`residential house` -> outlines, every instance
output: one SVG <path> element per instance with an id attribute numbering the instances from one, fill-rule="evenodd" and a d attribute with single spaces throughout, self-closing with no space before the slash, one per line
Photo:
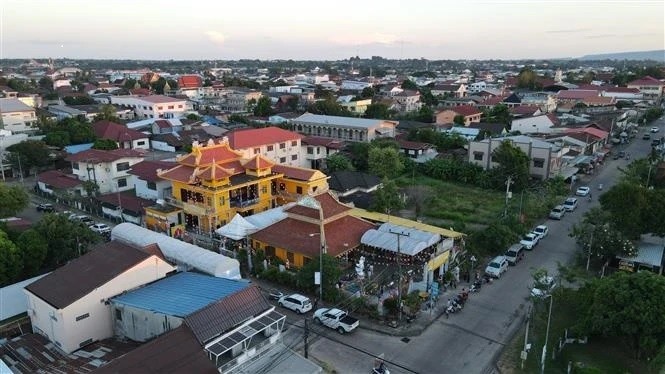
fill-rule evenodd
<path id="1" fill-rule="evenodd" d="M 14 98 L 2 98 L 0 101 L 0 128 L 10 131 L 14 134 L 29 133 L 33 133 L 37 131 L 36 124 L 38 119 L 35 113 L 35 109 L 27 105 L 18 99 Z"/>
<path id="2" fill-rule="evenodd" d="M 552 133 L 554 128 L 559 125 L 558 119 L 552 114 L 546 114 L 532 117 L 516 118 L 512 120 L 510 128 L 513 132 L 517 131 L 523 134 L 545 134 Z"/>
<path id="3" fill-rule="evenodd" d="M 55 197 L 62 197 L 70 195 L 78 195 L 80 196 L 86 194 L 82 186 L 82 182 L 75 175 L 67 174 L 57 170 L 48 170 L 37 175 L 36 180 L 36 184 L 37 188 L 41 193 L 48 194 Z"/>
<path id="4" fill-rule="evenodd" d="M 399 136 L 396 140 L 400 149 L 399 148 L 399 152 L 404 154 L 407 157 L 418 163 L 423 163 L 435 158 L 438 154 L 435 147 L 431 144 L 422 142 L 418 142 L 410 141 L 406 140 Z"/>
<path id="5" fill-rule="evenodd" d="M 482 115 L 482 111 L 475 107 L 471 106 L 458 106 L 448 109 L 444 109 L 437 112 L 435 116 L 437 124 L 441 124 L 454 123 L 455 117 L 459 116 L 463 116 L 463 125 L 468 126 L 472 123 L 476 123 L 480 121 Z"/>
<path id="6" fill-rule="evenodd" d="M 10 87 L 6 86 L 0 86 L 0 93 L 2 98 L 18 98 L 18 91 L 15 90 Z"/>
<path id="7" fill-rule="evenodd" d="M 287 217 L 269 226 L 250 235 L 253 248 L 264 252 L 267 258 L 278 258 L 294 267 L 301 267 L 308 262 L 320 256 L 322 252 L 334 257 L 341 257 L 359 246 L 362 235 L 367 231 L 374 228 L 373 224 L 350 215 L 351 208 L 341 203 L 330 193 L 326 192 L 310 197 L 306 200 L 285 210 Z"/>
<path id="8" fill-rule="evenodd" d="M 182 117 L 186 111 L 186 100 L 160 95 L 151 95 L 147 96 L 111 96 L 111 103 L 123 106 L 123 107 L 133 109 L 135 118 L 139 119 L 156 118 L 175 118 Z"/>
<path id="9" fill-rule="evenodd" d="M 326 176 L 316 171 L 278 165 L 258 153 L 250 158 L 244 158 L 243 153 L 232 149 L 226 138 L 216 143 L 211 140 L 206 144 L 193 143 L 191 153 L 178 158 L 176 167 L 158 171 L 158 177 L 171 181 L 173 195 L 165 199 L 172 205 L 182 209 L 186 226 L 190 228 L 210 232 L 230 221 L 235 214 L 249 215 L 278 206 L 280 195 L 288 195 L 287 201 L 296 195 L 305 195 L 327 190 Z M 290 178 L 278 170 L 296 170 L 304 176 Z"/>
<path id="10" fill-rule="evenodd" d="M 551 143 L 524 135 L 519 135 L 500 138 L 489 138 L 478 141 L 470 141 L 468 151 L 468 158 L 469 162 L 480 166 L 487 170 L 492 168 L 497 165 L 492 159 L 492 153 L 505 141 L 511 142 L 513 146 L 520 148 L 529 158 L 529 172 L 532 177 L 545 180 L 560 174 L 562 151 L 560 147 Z"/>
<path id="11" fill-rule="evenodd" d="M 43 335 L 66 353 L 70 353 L 93 342 L 113 336 L 113 318 L 108 300 L 114 296 L 164 277 L 175 268 L 159 257 L 115 241 L 105 243 L 55 270 L 51 273 L 24 288 L 28 301 L 28 314 L 34 332 Z"/>
<path id="12" fill-rule="evenodd" d="M 469 96 L 462 98 L 449 98 L 445 99 L 440 102 L 440 106 L 442 106 L 446 108 L 450 107 L 467 106 L 476 106 L 480 103 Z"/>
<path id="13" fill-rule="evenodd" d="M 119 149 L 141 149 L 150 150 L 150 144 L 148 135 L 138 131 L 131 129 L 124 125 L 105 120 L 104 120 L 93 123 L 92 128 L 95 135 L 98 139 L 105 139 L 115 141 Z"/>
<path id="14" fill-rule="evenodd" d="M 346 109 L 353 114 L 358 116 L 362 116 L 366 111 L 368 106 L 372 104 L 372 99 L 367 99 L 353 100 L 355 96 L 347 95 L 346 96 L 342 96 L 337 99 L 337 103 L 339 103 L 342 107 Z"/>
<path id="15" fill-rule="evenodd" d="M 115 192 L 97 195 L 95 199 L 101 207 L 102 215 L 107 218 L 113 220 L 117 223 L 124 222 L 131 223 L 136 225 L 143 226 L 144 224 L 145 208 L 152 206 L 155 201 L 137 197 L 134 191 L 128 190 L 129 191 Z"/>
<path id="16" fill-rule="evenodd" d="M 268 121 L 269 124 L 274 125 L 289 124 L 294 119 L 300 116 L 300 114 L 295 112 L 285 112 L 283 113 L 279 113 L 269 116 Z"/>
<path id="17" fill-rule="evenodd" d="M 509 132 L 506 127 L 506 125 L 502 123 L 497 123 L 482 122 L 478 123 L 474 123 L 468 126 L 468 128 L 472 128 L 477 129 L 482 133 L 484 133 L 492 137 L 501 137 L 507 135 Z"/>
<path id="18" fill-rule="evenodd" d="M 104 193 L 124 191 L 135 187 L 130 184 L 132 177 L 128 172 L 134 164 L 143 161 L 145 155 L 138 151 L 130 149 L 102 150 L 91 149 L 67 156 L 65 160 L 71 162 L 73 173 L 80 181 L 93 181 L 99 188 L 98 192 L 104 194 Z"/>
<path id="19" fill-rule="evenodd" d="M 337 197 L 341 199 L 341 198 L 358 193 L 370 193 L 376 191 L 381 184 L 381 179 L 375 175 L 354 171 L 343 171 L 333 172 L 330 176 L 329 182 L 330 190 L 336 193 Z"/>
<path id="20" fill-rule="evenodd" d="M 67 105 L 49 105 L 47 110 L 51 113 L 56 116 L 58 121 L 68 118 L 74 118 L 86 121 L 90 121 L 95 115 L 88 116 L 86 112 L 74 108 Z"/>
<path id="21" fill-rule="evenodd" d="M 601 95 L 605 97 L 614 97 L 617 101 L 621 100 L 638 101 L 642 101 L 644 97 L 642 93 L 638 88 L 618 87 L 607 86 L 603 86 L 603 91 L 602 89 Z"/>
<path id="22" fill-rule="evenodd" d="M 478 93 L 483 91 L 487 89 L 487 83 L 484 81 L 480 81 L 478 82 L 470 83 L 468 86 L 468 92 L 471 93 Z"/>
<path id="23" fill-rule="evenodd" d="M 431 90 L 432 95 L 442 97 L 447 97 L 462 98 L 467 96 L 467 86 L 464 84 L 439 84 L 434 86 Z"/>
<path id="24" fill-rule="evenodd" d="M 328 166 L 325 163 L 328 156 L 338 153 L 343 149 L 344 143 L 341 141 L 328 138 L 311 136 L 307 136 L 301 139 L 302 155 L 300 167 L 323 170 Z"/>
<path id="25" fill-rule="evenodd" d="M 136 195 L 141 198 L 152 200 L 164 199 L 172 195 L 171 182 L 158 177 L 157 172 L 159 170 L 169 169 L 175 166 L 175 162 L 145 160 L 132 165 L 128 173 L 134 177 L 130 184 L 134 186 Z"/>
<path id="26" fill-rule="evenodd" d="M 419 110 L 423 104 L 420 101 L 420 93 L 417 91 L 405 90 L 401 92 L 392 96 L 395 103 L 395 108 L 400 112 L 410 112 Z"/>
<path id="27" fill-rule="evenodd" d="M 533 117 L 542 115 L 543 113 L 538 106 L 534 105 L 522 105 L 518 106 L 508 109 L 513 118 Z"/>
<path id="28" fill-rule="evenodd" d="M 544 113 L 551 113 L 555 111 L 557 107 L 557 103 L 556 96 L 550 92 L 527 92 L 520 94 L 521 102 L 521 106 L 537 106 Z"/>
<path id="29" fill-rule="evenodd" d="M 237 87 L 231 89 L 226 95 L 226 99 L 221 105 L 223 110 L 234 112 L 243 112 L 247 111 L 248 105 L 251 100 L 257 101 L 261 98 L 262 94 L 261 92 L 256 90 L 252 90 L 242 87 Z"/>
<path id="30" fill-rule="evenodd" d="M 335 116 L 319 115 L 306 113 L 293 120 L 293 128 L 297 131 L 306 135 L 331 138 L 338 140 L 358 142 L 369 142 L 377 138 L 395 136 L 395 129 L 398 123 L 397 121 L 384 120 L 378 119 L 367 119 Z"/>
<path id="31" fill-rule="evenodd" d="M 257 155 L 261 155 L 269 159 L 284 165 L 297 166 L 301 165 L 302 154 L 301 143 L 303 136 L 297 133 L 276 127 L 259 128 L 243 129 L 231 131 L 226 134 L 230 147 L 236 151 L 241 153 L 243 157 L 248 159 Z"/>
<path id="32" fill-rule="evenodd" d="M 379 92 L 383 95 L 389 97 L 391 97 L 404 91 L 399 85 L 388 85 L 381 87 Z"/>
<path id="33" fill-rule="evenodd" d="M 371 83 L 359 81 L 347 80 L 343 80 L 340 87 L 342 90 L 357 91 L 361 91 L 366 88 L 374 86 Z"/>
<path id="34" fill-rule="evenodd" d="M 599 91 L 595 90 L 588 90 L 573 89 L 569 90 L 562 90 L 557 93 L 557 100 L 559 104 L 566 103 L 573 103 L 573 104 L 581 102 L 587 98 L 600 96 Z"/>
<path id="35" fill-rule="evenodd" d="M 644 99 L 649 100 L 656 100 L 660 99 L 663 95 L 663 91 L 665 86 L 665 82 L 659 80 L 650 76 L 647 76 L 628 83 L 626 88 L 635 88 L 639 90 L 642 94 Z"/>
<path id="36" fill-rule="evenodd" d="M 198 75 L 181 75 L 177 81 L 178 88 L 175 93 L 179 95 L 184 95 L 191 99 L 197 99 L 202 97 L 203 95 L 202 91 L 203 87 L 203 78 Z"/>

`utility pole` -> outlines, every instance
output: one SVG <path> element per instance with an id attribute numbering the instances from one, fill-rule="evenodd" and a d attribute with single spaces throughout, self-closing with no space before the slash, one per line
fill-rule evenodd
<path id="1" fill-rule="evenodd" d="M 530 320 L 530 314 L 531 308 L 530 306 L 528 312 L 527 310 L 526 321 L 526 327 L 524 343 L 524 349 L 521 354 L 521 369 L 524 369 L 525 360 L 527 359 L 527 355 L 528 353 L 527 349 L 528 341 L 529 328 Z"/>
<path id="2" fill-rule="evenodd" d="M 586 268 L 587 273 L 589 271 L 591 254 L 593 242 L 593 236 L 595 228 L 595 226 L 592 230 L 589 244 Z"/>
<path id="3" fill-rule="evenodd" d="M 304 356 L 307 360 L 308 356 L 308 341 L 309 331 L 308 318 L 305 318 L 304 321 L 305 325 L 304 332 Z"/>
<path id="4" fill-rule="evenodd" d="M 508 178 L 506 182 L 505 181 L 506 187 L 505 204 L 504 213 L 504 217 L 507 217 L 508 203 L 511 193 L 510 190 L 510 186 L 515 182 L 512 180 L 512 176 L 508 176 Z"/>
<path id="5" fill-rule="evenodd" d="M 411 235 L 408 233 L 394 231 L 390 230 L 389 232 L 393 234 L 397 235 L 397 253 L 398 275 L 398 283 L 397 281 L 398 289 L 398 321 L 402 322 L 401 321 L 402 317 L 402 297 L 401 284 L 402 278 L 401 255 L 401 244 L 400 239 L 402 235 L 408 237 Z"/>

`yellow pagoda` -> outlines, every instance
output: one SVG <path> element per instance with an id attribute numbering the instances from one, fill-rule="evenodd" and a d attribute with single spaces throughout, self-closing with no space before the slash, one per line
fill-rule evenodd
<path id="1" fill-rule="evenodd" d="M 208 233 L 226 224 L 238 213 L 243 216 L 251 215 L 297 199 L 302 196 L 328 191 L 327 175 L 317 170 L 280 165 L 259 154 L 247 159 L 239 152 L 231 149 L 226 138 L 215 143 L 212 139 L 205 144 L 193 143 L 191 153 L 180 157 L 176 161 L 178 165 L 168 170 L 158 170 L 157 175 L 161 178 L 171 181 L 172 195 L 164 200 L 171 206 L 157 205 L 146 209 L 146 225 L 150 228 L 178 237 L 185 229 Z"/>

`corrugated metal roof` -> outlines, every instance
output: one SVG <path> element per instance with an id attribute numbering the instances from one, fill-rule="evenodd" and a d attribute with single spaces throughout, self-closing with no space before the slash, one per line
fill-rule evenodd
<path id="1" fill-rule="evenodd" d="M 121 304 L 179 317 L 185 317 L 211 304 L 248 287 L 248 283 L 244 282 L 189 272 L 183 272 L 160 280 L 151 284 L 112 299 L 112 303 Z"/>
<path id="2" fill-rule="evenodd" d="M 323 115 L 319 115 L 308 113 L 306 113 L 293 120 L 296 124 L 301 123 L 311 123 L 321 125 L 328 125 L 340 127 L 363 128 L 379 127 L 384 122 L 397 124 L 397 121 L 389 121 L 378 119 L 369 119 Z"/>
<path id="3" fill-rule="evenodd" d="M 653 266 L 660 267 L 663 261 L 663 257 L 665 248 L 662 244 L 644 243 L 645 242 L 638 244 L 638 252 L 636 256 L 632 257 L 621 256 L 617 256 L 617 258 L 641 264 L 647 264 Z"/>
<path id="4" fill-rule="evenodd" d="M 452 238 L 462 238 L 465 234 L 453 231 L 407 219 L 376 212 L 372 212 L 359 208 L 353 208 L 350 212 L 350 214 L 356 217 L 364 218 L 371 221 L 386 222 L 390 222 L 401 226 L 415 228 L 427 232 L 439 234 L 445 237 Z"/>

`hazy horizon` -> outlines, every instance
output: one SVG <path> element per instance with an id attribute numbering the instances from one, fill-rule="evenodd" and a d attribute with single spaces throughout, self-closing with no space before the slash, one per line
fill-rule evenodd
<path id="1" fill-rule="evenodd" d="M 517 0 L 501 2 L 470 0 L 459 2 L 425 0 L 370 2 L 337 1 L 335 8 L 300 0 L 254 4 L 247 10 L 242 3 L 208 3 L 200 1 L 114 2 L 96 0 L 44 1 L 28 0 L 4 0 L 0 6 L 0 58 L 47 58 L 161 60 L 233 60 L 246 59 L 341 60 L 356 55 L 365 58 L 375 55 L 393 59 L 425 58 L 430 59 L 537 59 L 574 58 L 592 54 L 662 50 L 665 46 L 665 4 L 661 1 L 588 0 L 583 2 L 562 0 L 556 2 Z"/>

